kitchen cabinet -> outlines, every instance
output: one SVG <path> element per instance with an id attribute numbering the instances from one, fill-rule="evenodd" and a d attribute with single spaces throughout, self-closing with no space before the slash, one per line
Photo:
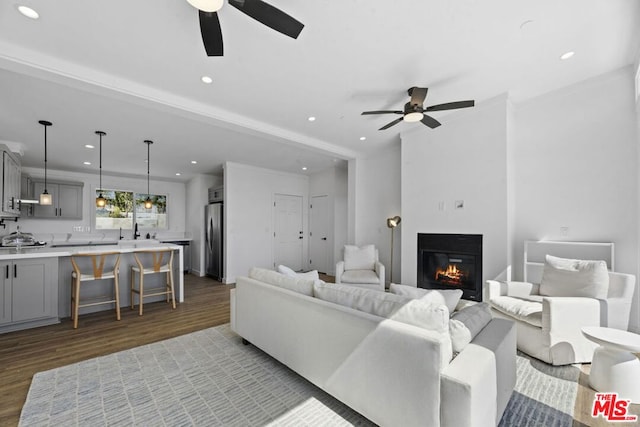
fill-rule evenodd
<path id="1" fill-rule="evenodd" d="M 19 200 L 21 196 L 21 165 L 19 160 L 5 145 L 0 145 L 0 150 L 2 153 L 2 199 L 0 216 L 5 217 L 10 217 L 14 218 L 20 216 L 20 207 Z"/>
<path id="2" fill-rule="evenodd" d="M 36 205 L 33 206 L 33 213 L 32 217 L 37 218 L 62 219 L 82 219 L 83 184 L 81 183 L 56 181 L 47 180 L 47 190 L 52 196 L 53 202 L 50 206 Z M 35 198 L 38 198 L 45 188 L 43 180 L 33 178 L 33 193 Z"/>
<path id="3" fill-rule="evenodd" d="M 58 258 L 29 258 L 20 260 L 8 261 L 0 261 L 0 295 L 3 299 L 0 303 L 0 332 L 4 332 L 49 324 L 58 323 Z"/>

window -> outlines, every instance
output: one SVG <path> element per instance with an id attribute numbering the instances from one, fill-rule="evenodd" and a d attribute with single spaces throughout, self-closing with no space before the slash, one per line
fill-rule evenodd
<path id="1" fill-rule="evenodd" d="M 144 202 L 147 198 L 147 194 L 135 193 L 130 191 L 104 190 L 96 192 L 96 198 L 101 192 L 106 200 L 106 205 L 102 208 L 95 207 L 96 219 L 95 229 L 133 229 L 136 222 L 141 229 L 164 229 L 168 228 L 167 216 L 166 210 L 167 206 L 167 195 L 149 195 L 153 203 L 152 209 L 144 209 Z"/>

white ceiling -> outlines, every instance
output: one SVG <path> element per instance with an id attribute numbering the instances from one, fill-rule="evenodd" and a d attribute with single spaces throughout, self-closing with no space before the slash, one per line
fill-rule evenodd
<path id="1" fill-rule="evenodd" d="M 146 139 L 151 139 L 151 176 L 186 181 L 196 173 L 220 173 L 220 165 L 227 160 L 298 173 L 312 173 L 396 143 L 402 130 L 421 123 L 401 123 L 385 131 L 376 130 L 397 116 L 360 116 L 364 110 L 399 109 L 408 99 L 405 91 L 412 86 L 430 87 L 425 105 L 467 99 L 481 102 L 506 91 L 515 103 L 634 63 L 640 53 L 640 3 L 636 0 L 514 0 L 402 1 L 363 0 L 319 1 L 270 0 L 272 4 L 306 24 L 297 41 L 279 34 L 227 5 L 219 12 L 226 56 L 208 58 L 202 45 L 197 11 L 184 0 L 55 0 L 8 0 L 0 3 L 0 141 L 24 144 L 24 166 L 43 167 L 43 131 L 37 120 L 50 120 L 48 166 L 53 169 L 97 172 L 98 152 L 83 148 L 85 143 L 99 145 L 95 130 L 108 132 L 103 141 L 103 172 L 109 174 L 146 175 Z M 38 20 L 29 20 L 16 11 L 19 4 L 30 6 L 41 14 Z M 569 50 L 577 52 L 573 58 L 561 62 L 560 55 Z M 446 126 L 448 113 L 433 113 Z M 204 74 L 214 78 L 209 86 L 199 80 Z M 439 132 L 425 127 L 421 132 Z"/>

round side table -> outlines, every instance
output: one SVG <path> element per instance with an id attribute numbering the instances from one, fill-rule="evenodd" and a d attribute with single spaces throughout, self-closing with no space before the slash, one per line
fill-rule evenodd
<path id="1" fill-rule="evenodd" d="M 597 391 L 604 392 L 616 392 L 623 399 L 629 399 L 633 403 L 640 403 L 640 360 L 632 353 L 640 353 L 640 335 L 622 330 L 604 327 L 584 327 L 580 330 L 586 338 L 601 345 L 595 349 L 592 361 L 589 382 L 590 386 Z"/>

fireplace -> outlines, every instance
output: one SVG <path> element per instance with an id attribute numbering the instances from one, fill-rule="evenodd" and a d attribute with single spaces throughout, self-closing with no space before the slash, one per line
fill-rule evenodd
<path id="1" fill-rule="evenodd" d="M 477 301 L 482 301 L 482 235 L 462 234 L 428 234 L 418 233 L 417 287 L 431 289 L 461 289 L 463 293 L 462 299 Z"/>

